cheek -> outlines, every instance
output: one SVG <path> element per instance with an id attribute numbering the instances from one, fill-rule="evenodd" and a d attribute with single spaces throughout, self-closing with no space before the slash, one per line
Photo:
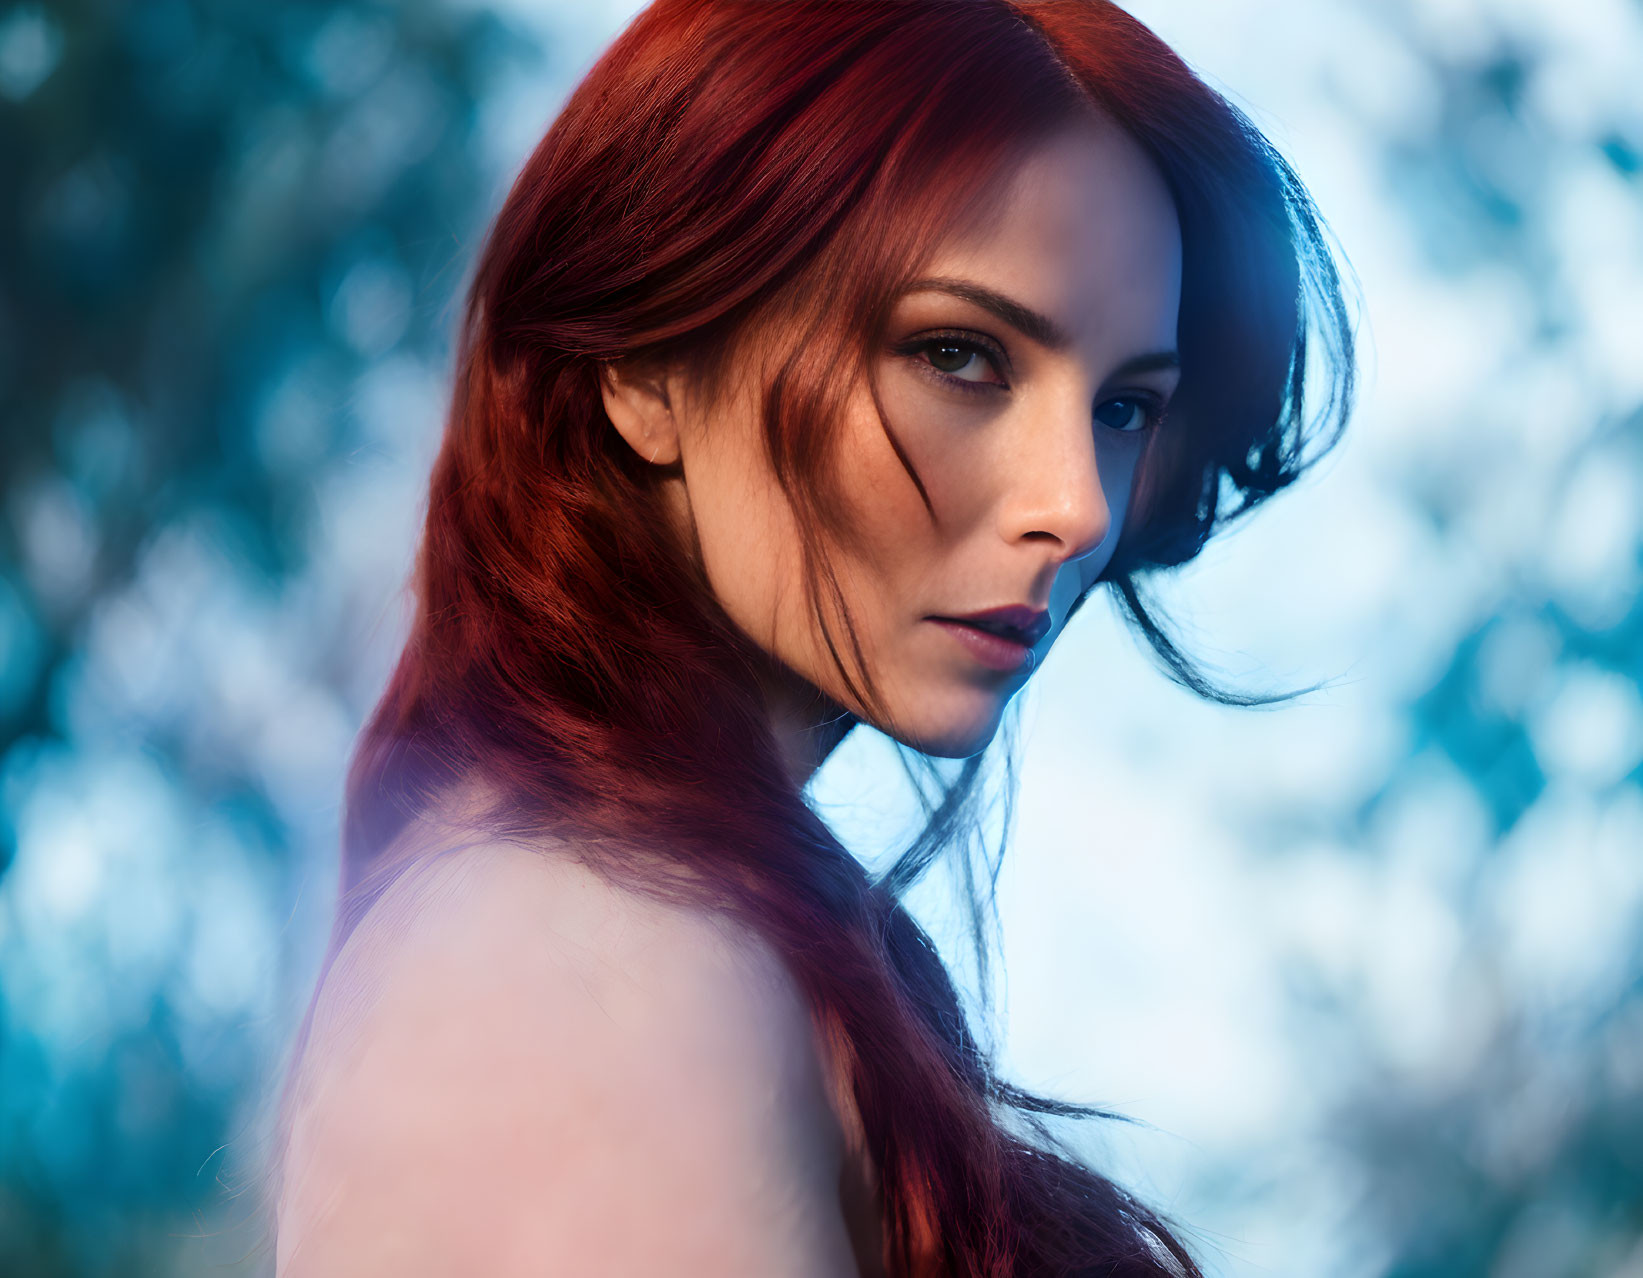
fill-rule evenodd
<path id="1" fill-rule="evenodd" d="M 881 610 L 898 602 L 909 603 L 908 592 L 935 569 L 940 550 L 931 516 L 876 411 L 870 396 L 862 396 L 853 404 L 839 442 L 836 461 L 840 499 L 849 540 L 841 549 L 853 581 L 852 601 Z M 897 426 L 897 441 L 927 487 L 939 467 L 932 464 L 919 431 Z"/>
<path id="2" fill-rule="evenodd" d="M 1000 405 L 986 398 L 967 403 L 955 392 L 939 393 L 901 361 L 893 361 L 881 373 L 881 393 L 887 417 L 902 453 L 918 476 L 942 526 L 957 529 L 971 525 L 986 511 L 992 486 L 988 482 L 1000 466 L 1010 464 L 1008 432 L 999 428 Z M 870 428 L 878 441 L 880 485 L 887 499 L 895 500 L 903 525 L 916 526 L 925 534 L 933 527 L 931 514 L 875 417 Z"/>
<path id="3" fill-rule="evenodd" d="M 837 697 L 845 691 L 803 582 L 803 540 L 797 519 L 766 458 L 756 423 L 725 415 L 700 437 L 687 459 L 685 488 L 706 575 L 722 608 L 745 634 L 810 681 Z M 938 556 L 928 513 L 878 418 L 871 396 L 865 389 L 847 407 L 832 457 L 843 540 L 832 543 L 831 562 L 850 612 L 849 622 L 871 663 L 893 649 L 894 631 L 907 619 Z M 850 645 L 843 619 L 831 605 L 824 584 L 821 596 L 838 651 L 849 661 Z"/>
<path id="4" fill-rule="evenodd" d="M 705 573 L 720 605 L 739 628 L 762 647 L 774 651 L 780 631 L 790 626 L 795 600 L 800 605 L 801 556 L 798 526 L 765 459 L 754 423 L 733 421 L 726 415 L 686 458 L 684 493 Z"/>

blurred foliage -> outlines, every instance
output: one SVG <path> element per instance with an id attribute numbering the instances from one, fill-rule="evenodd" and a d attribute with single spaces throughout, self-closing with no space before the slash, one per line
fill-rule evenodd
<path id="1" fill-rule="evenodd" d="M 326 475 L 428 428 L 402 407 L 444 371 L 454 294 L 498 185 L 487 155 L 482 95 L 536 59 L 531 43 L 490 15 L 429 0 L 348 4 L 228 0 L 63 0 L 0 9 L 0 501 L 0 834 L 12 869 L 0 893 L 0 1274 L 185 1273 L 208 1267 L 197 1235 L 221 1219 L 223 1147 L 245 1133 L 248 1109 L 290 1022 L 277 981 L 282 926 L 304 886 L 305 840 L 323 845 L 358 697 L 347 686 L 353 635 L 324 607 L 289 605 L 333 555 L 358 555 L 325 520 Z M 246 732 L 248 697 L 287 711 L 283 736 Z M 257 1246 L 254 1226 L 226 1239 L 218 1262 Z"/>
<path id="2" fill-rule="evenodd" d="M 1341 1103 L 1326 1128 L 1359 1191 L 1364 1249 L 1351 1270 L 1397 1278 L 1636 1278 L 1643 1273 L 1643 671 L 1643 358 L 1643 309 L 1636 304 L 1643 237 L 1643 116 L 1634 91 L 1607 98 L 1594 63 L 1569 51 L 1569 29 L 1583 26 L 1578 5 L 1536 39 L 1533 8 L 1458 45 L 1430 38 L 1419 5 L 1397 4 L 1381 13 L 1434 91 L 1420 126 L 1382 137 L 1387 187 L 1434 276 L 1496 288 L 1516 318 L 1485 374 L 1501 398 L 1480 398 L 1465 444 L 1412 459 L 1402 486 L 1456 557 L 1473 559 L 1480 588 L 1453 649 L 1409 707 L 1410 743 L 1368 803 L 1340 823 L 1338 841 L 1423 882 L 1383 940 L 1427 957 L 1428 991 L 1415 980 L 1397 1000 L 1303 972 L 1321 1019 L 1303 1028 L 1340 1082 Z M 1633 90 L 1643 69 L 1643 20 L 1629 24 Z M 1433 422 L 1434 441 L 1454 428 Z"/>

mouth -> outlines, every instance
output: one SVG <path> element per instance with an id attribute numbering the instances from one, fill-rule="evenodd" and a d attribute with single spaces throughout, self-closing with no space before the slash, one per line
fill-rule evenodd
<path id="1" fill-rule="evenodd" d="M 1018 606 L 1010 606 L 962 616 L 931 616 L 927 618 L 952 636 L 970 656 L 989 669 L 1006 673 L 1017 671 L 1031 659 L 1033 647 L 1048 634 L 1052 624 L 1048 612 Z"/>
<path id="2" fill-rule="evenodd" d="M 1034 646 L 1048 634 L 1052 624 L 1048 611 L 1020 605 L 1010 605 L 963 615 L 936 617 L 932 619 L 969 626 L 1028 647 Z"/>

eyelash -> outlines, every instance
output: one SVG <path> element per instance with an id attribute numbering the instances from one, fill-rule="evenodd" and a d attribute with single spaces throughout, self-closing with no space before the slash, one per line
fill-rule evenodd
<path id="1" fill-rule="evenodd" d="M 895 348 L 895 353 L 909 357 L 924 355 L 939 346 L 957 347 L 985 358 L 999 377 L 1003 378 L 1007 360 L 1000 348 L 976 335 L 948 332 L 937 332 L 920 337 Z M 1144 412 L 1144 425 L 1138 430 L 1118 433 L 1144 433 L 1160 426 L 1168 406 L 1164 400 L 1153 392 L 1138 391 L 1105 399 L 1092 410 L 1092 416 L 1102 408 L 1116 402 L 1133 402 Z M 916 361 L 924 374 L 942 385 L 969 394 L 990 393 L 1008 389 L 1008 382 L 977 382 L 947 374 L 925 359 Z"/>
<path id="2" fill-rule="evenodd" d="M 988 361 L 994 373 L 1002 379 L 1008 362 L 1002 350 L 978 335 L 971 335 L 955 332 L 937 332 L 924 335 L 896 348 L 896 354 L 912 357 L 925 355 L 941 346 L 955 347 L 982 357 Z M 967 393 L 984 393 L 1007 389 L 1008 382 L 976 382 L 950 375 L 935 367 L 929 359 L 917 361 L 922 371 L 942 385 L 952 387 Z"/>

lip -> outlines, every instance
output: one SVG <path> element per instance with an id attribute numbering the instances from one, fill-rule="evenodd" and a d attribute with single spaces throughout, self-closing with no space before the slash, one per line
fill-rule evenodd
<path id="1" fill-rule="evenodd" d="M 979 626 L 984 629 L 1005 630 L 1005 637 L 1027 647 L 1033 647 L 1047 635 L 1052 625 L 1048 611 L 1021 605 L 1009 605 L 968 614 L 936 617 L 936 620 L 956 622 Z"/>
<path id="2" fill-rule="evenodd" d="M 959 642 L 973 659 L 990 669 L 1005 673 L 1016 672 L 1030 660 L 1033 648 L 1049 631 L 1051 624 L 1048 612 L 1021 606 L 1008 606 L 960 616 L 929 616 L 928 620 L 938 625 Z"/>

